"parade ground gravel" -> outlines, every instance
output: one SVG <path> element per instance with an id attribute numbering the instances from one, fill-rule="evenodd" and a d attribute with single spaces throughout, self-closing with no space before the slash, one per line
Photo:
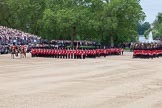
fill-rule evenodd
<path id="1" fill-rule="evenodd" d="M 150 59 L 132 59 L 132 53 L 127 52 L 122 56 L 112 56 L 97 58 L 96 59 L 92 58 L 82 60 L 68 59 L 41 58 L 31 58 L 29 53 L 26 59 L 15 58 L 11 60 L 10 55 L 0 55 L 0 108 L 162 108 L 162 57 L 158 58 Z"/>

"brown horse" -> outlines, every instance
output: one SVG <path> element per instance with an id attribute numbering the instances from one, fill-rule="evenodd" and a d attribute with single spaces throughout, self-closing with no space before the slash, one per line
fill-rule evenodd
<path id="1" fill-rule="evenodd" d="M 11 58 L 14 59 L 14 56 L 18 56 L 18 51 L 17 46 L 14 45 L 10 48 L 11 52 Z"/>
<path id="2" fill-rule="evenodd" d="M 26 58 L 26 48 L 24 46 L 20 46 L 19 50 L 20 54 L 20 58 Z"/>

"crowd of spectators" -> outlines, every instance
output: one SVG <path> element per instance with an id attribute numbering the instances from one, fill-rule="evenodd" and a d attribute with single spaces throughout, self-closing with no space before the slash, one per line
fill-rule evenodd
<path id="1" fill-rule="evenodd" d="M 77 41 L 75 40 L 73 44 L 73 46 L 71 46 L 71 41 L 69 40 L 55 40 L 49 41 L 45 39 L 41 39 L 39 36 L 30 34 L 31 33 L 26 33 L 20 30 L 15 29 L 6 27 L 4 26 L 0 26 L 0 54 L 3 53 L 8 53 L 8 50 L 11 45 L 13 45 L 13 43 L 19 46 L 20 45 L 26 45 L 29 49 L 34 46 L 51 46 L 59 48 L 76 48 L 74 47 L 79 48 L 105 48 L 105 44 L 104 46 L 99 43 L 92 41 L 82 40 L 84 41 Z M 109 47 L 108 45 L 107 47 Z"/>
<path id="2" fill-rule="evenodd" d="M 150 43 L 134 43 L 131 45 L 131 49 L 136 50 L 151 50 L 160 49 L 161 51 L 162 47 L 162 42 L 154 42 Z"/>
<path id="3" fill-rule="evenodd" d="M 85 40 L 81 41 L 76 41 L 75 39 L 74 44 L 74 46 L 99 46 L 99 44 L 93 41 L 89 41 Z M 50 44 L 54 45 L 58 45 L 60 47 L 66 47 L 71 45 L 71 41 L 69 40 L 54 40 L 50 41 Z"/>
<path id="4" fill-rule="evenodd" d="M 10 28 L 4 26 L 0 26 L 0 54 L 5 54 L 9 52 L 9 47 L 15 43 L 17 45 L 21 45 L 32 46 L 40 43 L 41 39 L 41 38 L 36 35 L 33 35 L 29 33 L 26 33 L 22 31 Z"/>
<path id="5" fill-rule="evenodd" d="M 39 43 L 40 39 L 41 38 L 35 35 L 29 34 L 31 33 L 26 33 L 22 31 L 10 28 L 4 27 L 5 26 L 0 26 L 0 45 L 9 45 L 14 43 L 18 45 L 24 44 L 26 45 L 30 44 Z"/>

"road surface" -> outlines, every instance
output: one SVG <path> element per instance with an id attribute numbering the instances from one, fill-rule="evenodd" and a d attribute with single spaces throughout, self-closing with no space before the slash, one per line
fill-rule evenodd
<path id="1" fill-rule="evenodd" d="M 105 58 L 90 59 L 80 60 L 58 59 L 42 58 L 32 58 L 28 55 L 27 59 L 22 59 L 18 58 L 14 59 L 10 59 L 10 55 L 0 55 L 0 108 L 162 108 L 162 58 L 148 59 L 132 59 L 132 54 L 127 52 L 122 56 L 109 56 Z"/>

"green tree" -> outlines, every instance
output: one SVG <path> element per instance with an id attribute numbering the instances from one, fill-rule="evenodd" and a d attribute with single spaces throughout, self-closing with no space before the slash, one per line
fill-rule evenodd
<path id="1" fill-rule="evenodd" d="M 138 30 L 137 30 L 139 35 L 144 35 L 145 31 L 147 31 L 151 26 L 149 22 L 146 22 L 142 23 L 138 23 Z"/>
<path id="2" fill-rule="evenodd" d="M 73 47 L 73 41 L 78 38 L 78 36 L 82 39 L 99 41 L 105 44 L 111 44 L 112 47 L 114 44 L 135 39 L 135 35 L 137 35 L 136 29 L 138 22 L 144 19 L 145 16 L 139 3 L 139 0 L 21 0 L 23 1 L 17 0 L 0 0 L 0 24 L 6 26 L 26 31 L 26 24 L 30 24 L 29 32 L 39 35 L 43 38 L 50 39 L 48 40 L 55 39 L 67 39 L 72 41 L 71 44 Z"/>
<path id="3" fill-rule="evenodd" d="M 162 13 L 158 13 L 157 17 L 153 24 L 154 28 L 153 27 L 153 32 L 154 38 L 162 38 Z"/>

